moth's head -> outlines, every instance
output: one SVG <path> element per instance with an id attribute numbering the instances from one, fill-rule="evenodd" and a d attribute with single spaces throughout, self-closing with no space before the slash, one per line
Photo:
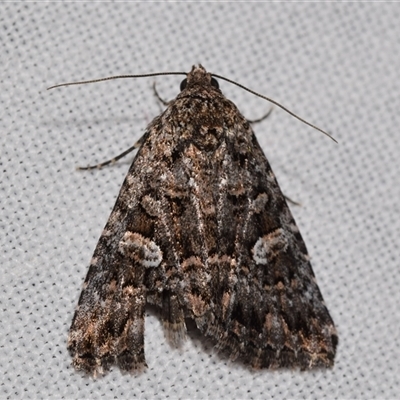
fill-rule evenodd
<path id="1" fill-rule="evenodd" d="M 180 89 L 182 91 L 196 85 L 205 86 L 210 86 L 214 88 L 219 89 L 219 85 L 217 80 L 209 73 L 208 73 L 201 64 L 197 66 L 193 66 L 191 71 L 188 73 L 186 78 L 181 82 Z"/>

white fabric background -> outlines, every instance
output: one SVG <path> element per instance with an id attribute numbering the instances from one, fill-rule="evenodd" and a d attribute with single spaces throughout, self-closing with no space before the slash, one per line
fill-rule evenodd
<path id="1" fill-rule="evenodd" d="M 5 398 L 300 398 L 395 398 L 400 392 L 400 277 L 399 262 L 400 206 L 400 113 L 400 5 L 395 3 L 147 3 L 98 3 L 2 3 L 0 7 L 0 99 L 1 181 L 0 185 L 1 263 L 0 290 L 0 397 Z M 133 156 L 128 157 L 112 167 L 93 172 L 75 171 L 75 166 L 103 161 L 120 153 L 139 138 L 150 121 L 162 111 L 151 87 L 154 79 L 126 80 L 46 91 L 46 87 L 56 83 L 128 73 L 190 70 L 192 64 L 202 63 L 207 70 L 229 77 L 278 101 L 334 135 L 339 145 L 276 108 L 269 118 L 253 127 L 285 194 L 302 203 L 302 207 L 290 206 L 308 247 L 318 282 L 339 333 L 339 344 L 335 367 L 328 371 L 253 371 L 216 354 L 209 343 L 194 331 L 181 351 L 167 346 L 158 315 L 147 312 L 145 348 L 149 367 L 143 375 L 123 375 L 117 367 L 98 380 L 85 377 L 73 370 L 66 347 L 68 329 L 94 247 L 111 210 Z M 221 80 L 220 87 L 249 120 L 261 116 L 271 105 Z M 180 77 L 157 77 L 157 88 L 164 99 L 174 98 L 179 91 Z"/>

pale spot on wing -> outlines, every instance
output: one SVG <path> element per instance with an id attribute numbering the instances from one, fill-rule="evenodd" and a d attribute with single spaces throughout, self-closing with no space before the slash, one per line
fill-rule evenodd
<path id="1" fill-rule="evenodd" d="M 153 267 L 158 267 L 162 260 L 162 252 L 159 246 L 153 241 L 135 232 L 131 232 L 127 231 L 124 235 L 122 239 L 119 244 L 119 250 L 124 256 L 128 257 L 141 264 L 146 268 Z"/>

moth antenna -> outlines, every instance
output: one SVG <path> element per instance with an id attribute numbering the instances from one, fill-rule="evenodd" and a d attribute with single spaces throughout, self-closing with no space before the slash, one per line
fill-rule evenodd
<path id="1" fill-rule="evenodd" d="M 55 88 L 67 86 L 87 84 L 91 83 L 95 83 L 112 80 L 120 79 L 135 78 L 150 77 L 168 75 L 183 75 L 187 76 L 187 73 L 183 72 L 160 72 L 158 73 L 154 73 L 134 75 L 121 75 L 102 78 L 91 80 L 72 82 L 58 84 L 47 88 L 47 90 L 53 89 Z"/>
<path id="2" fill-rule="evenodd" d="M 313 124 L 305 120 L 276 101 L 252 90 L 239 83 L 227 78 L 217 74 L 211 73 L 211 75 L 217 78 L 224 80 L 241 88 L 277 106 L 305 124 L 319 131 L 327 136 L 331 139 L 336 143 L 338 143 L 330 134 Z M 64 83 L 51 86 L 46 89 L 49 90 L 60 87 L 93 83 L 119 79 L 138 78 L 159 76 L 172 75 L 189 75 L 185 72 L 159 72 L 155 73 L 132 75 L 120 75 L 90 80 Z"/>
<path id="3" fill-rule="evenodd" d="M 309 126 L 319 131 L 327 136 L 336 143 L 338 143 L 330 134 L 313 124 L 305 120 L 297 115 L 293 112 L 276 101 L 272 99 L 258 93 L 248 88 L 241 84 L 229 79 L 219 75 L 212 73 L 211 74 L 211 75 L 217 78 L 224 80 L 241 88 L 261 98 L 266 100 L 275 105 L 279 107 L 297 119 Z"/>

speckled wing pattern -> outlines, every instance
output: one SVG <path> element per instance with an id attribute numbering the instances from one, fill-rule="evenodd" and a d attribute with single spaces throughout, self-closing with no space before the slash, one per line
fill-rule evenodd
<path id="1" fill-rule="evenodd" d="M 159 306 L 167 338 L 176 346 L 184 339 L 186 331 L 185 318 L 192 318 L 201 332 L 215 341 L 216 348 L 257 368 L 298 367 L 302 369 L 333 366 L 338 335 L 316 282 L 305 245 L 268 162 L 249 124 L 233 103 L 224 97 L 211 75 L 200 65 L 187 74 L 186 85 L 174 101 L 170 102 L 165 111 L 151 122 L 141 140 L 141 145 L 124 182 L 114 208 L 96 247 L 72 323 L 68 343 L 75 368 L 95 375 L 107 371 L 114 363 L 127 372 L 146 367 L 144 348 L 144 317 L 146 302 Z"/>

